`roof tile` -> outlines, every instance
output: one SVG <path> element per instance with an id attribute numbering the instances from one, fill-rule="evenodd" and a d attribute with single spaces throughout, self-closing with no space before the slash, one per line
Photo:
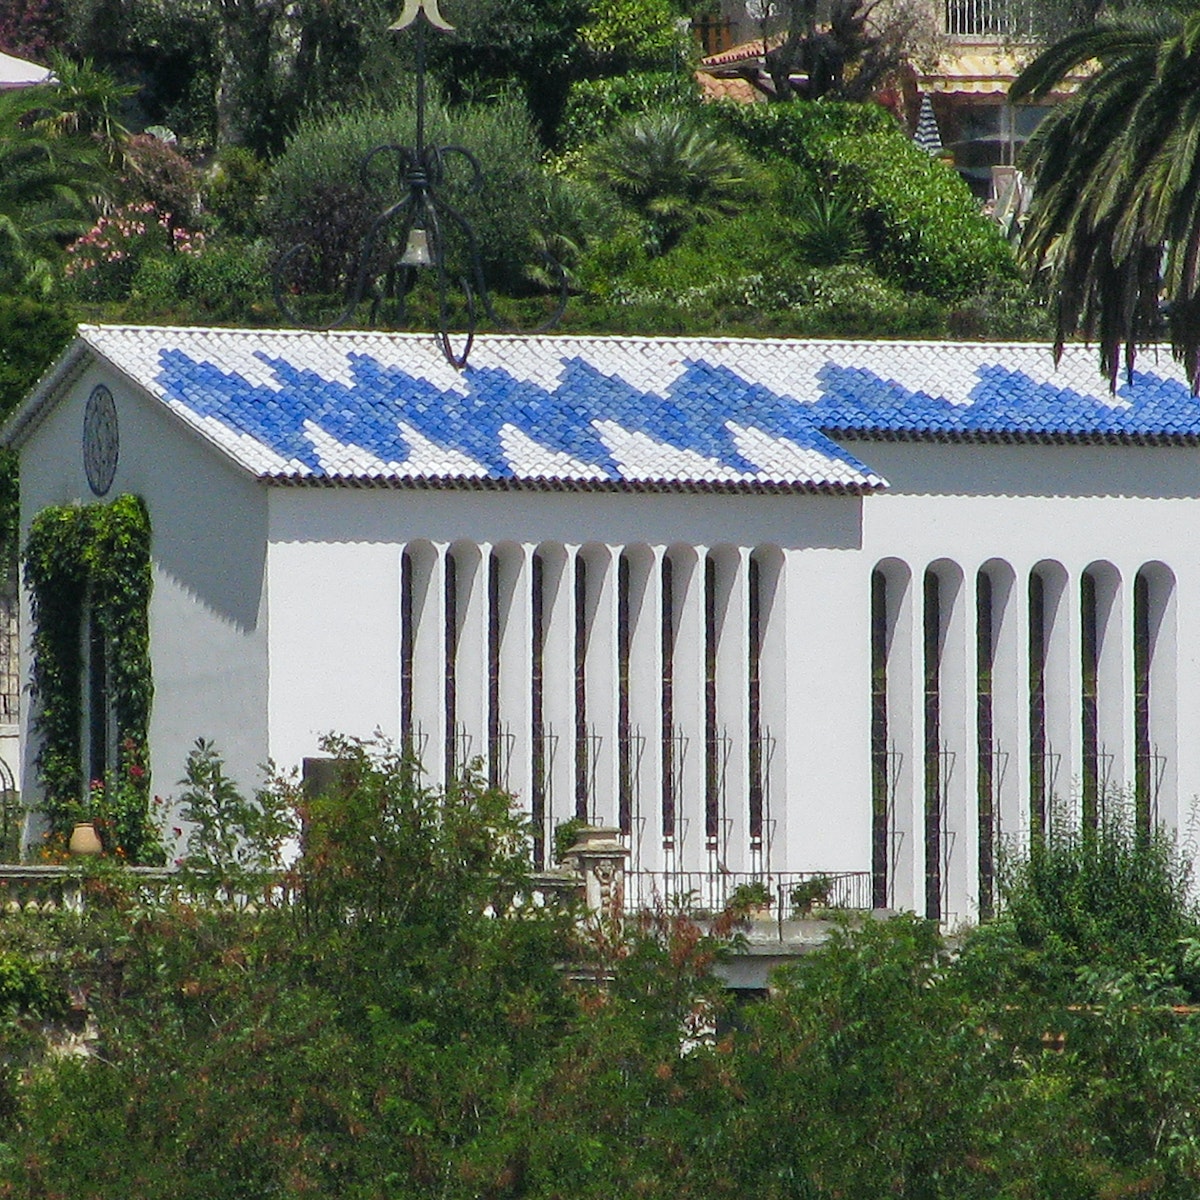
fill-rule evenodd
<path id="1" fill-rule="evenodd" d="M 1087 347 L 1068 346 L 1056 368 L 1048 346 L 1026 345 L 493 335 L 477 337 L 470 367 L 460 373 L 449 366 L 429 335 L 118 327 L 83 327 L 85 341 L 256 475 L 279 479 L 497 482 L 523 484 L 872 488 L 885 482 L 830 437 L 1043 438 L 1200 439 L 1200 406 L 1170 354 L 1144 353 L 1132 381 L 1111 394 Z"/>

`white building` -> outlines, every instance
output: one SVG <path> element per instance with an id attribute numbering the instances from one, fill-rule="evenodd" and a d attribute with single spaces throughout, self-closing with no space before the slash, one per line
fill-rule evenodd
<path id="1" fill-rule="evenodd" d="M 1139 820 L 1185 826 L 1200 788 L 1200 677 L 1200 409 L 1168 353 L 1143 353 L 1135 382 L 1110 395 L 1089 349 L 1069 347 L 1057 369 L 1046 346 L 481 336 L 464 373 L 449 368 L 428 335 L 88 327 L 6 428 L 20 454 L 24 527 L 44 506 L 141 495 L 153 525 L 151 766 L 157 792 L 169 794 L 196 737 L 214 738 L 236 778 L 250 784 L 265 759 L 298 764 L 328 731 L 411 741 L 434 782 L 475 758 L 530 809 L 542 854 L 556 823 L 576 815 L 623 829 L 637 870 L 664 872 L 716 902 L 731 879 L 803 872 L 856 873 L 860 900 L 964 919 L 987 905 L 997 845 L 1046 821 L 1087 819 L 1104 804 L 1130 798 Z M 83 450 L 85 413 L 100 384 L 114 397 L 119 438 Z M 27 738 L 25 796 L 37 796 Z"/>

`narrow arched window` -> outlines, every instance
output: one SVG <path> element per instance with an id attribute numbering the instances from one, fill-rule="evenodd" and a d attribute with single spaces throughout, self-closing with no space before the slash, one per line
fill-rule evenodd
<path id="1" fill-rule="evenodd" d="M 662 562 L 661 581 L 661 698 L 662 715 L 661 736 L 661 821 L 664 849 L 671 850 L 675 848 L 676 826 L 676 784 L 677 756 L 674 688 L 675 628 L 674 568 L 670 557 L 664 557 Z"/>
<path id="2" fill-rule="evenodd" d="M 888 907 L 889 885 L 888 870 L 890 830 L 890 802 L 888 759 L 888 682 L 887 659 L 888 625 L 888 597 L 887 578 L 882 570 L 874 570 L 871 577 L 871 775 L 872 797 L 872 905 L 875 909 Z"/>
<path id="3" fill-rule="evenodd" d="M 412 552 L 405 548 L 401 556 L 400 604 L 401 614 L 400 677 L 401 686 L 400 705 L 400 722 L 401 746 L 403 753 L 410 756 L 415 754 L 413 709 L 415 628 L 414 623 L 414 564 Z"/>
<path id="4" fill-rule="evenodd" d="M 721 811 L 721 747 L 717 705 L 717 665 L 718 641 L 716 587 L 716 562 L 710 554 L 704 563 L 704 704 L 705 740 L 705 826 L 706 848 L 716 850 L 718 845 Z"/>
<path id="5" fill-rule="evenodd" d="M 924 576 L 923 650 L 924 702 L 923 725 L 925 893 L 925 915 L 932 920 L 940 920 L 942 911 L 943 795 L 941 728 L 942 609 L 940 579 L 931 569 Z"/>
<path id="6" fill-rule="evenodd" d="M 83 627 L 85 638 L 83 672 L 87 743 L 86 761 L 88 774 L 85 786 L 90 782 L 107 783 L 109 770 L 115 765 L 117 758 L 117 738 L 115 716 L 112 700 L 110 643 L 99 608 L 89 593 L 85 606 Z"/>
<path id="7" fill-rule="evenodd" d="M 977 574 L 976 602 L 976 711 L 979 914 L 981 918 L 991 917 L 994 908 L 996 807 L 995 802 L 995 759 L 996 755 L 994 695 L 995 641 L 994 591 L 991 576 L 982 571 Z"/>
<path id="8" fill-rule="evenodd" d="M 545 610 L 544 588 L 545 584 L 545 563 L 541 553 L 534 553 L 531 564 L 531 686 L 530 702 L 532 765 L 531 794 L 531 822 L 533 829 L 534 863 L 547 866 L 546 814 L 547 766 L 544 691 Z"/>
<path id="9" fill-rule="evenodd" d="M 761 568 L 758 558 L 752 555 L 748 564 L 748 715 L 749 757 L 748 829 L 751 851 L 756 860 L 763 850 L 764 824 L 764 770 L 762 704 L 762 656 L 763 634 Z"/>
<path id="10" fill-rule="evenodd" d="M 458 573 L 456 560 L 452 552 L 445 555 L 444 592 L 444 638 L 443 693 L 445 739 L 444 754 L 445 779 L 449 783 L 459 775 L 457 677 L 457 666 L 459 639 Z"/>
<path id="11" fill-rule="evenodd" d="M 1154 818 L 1154 765 L 1151 736 L 1151 662 L 1150 585 L 1148 577 L 1140 572 L 1134 580 L 1133 613 L 1133 635 L 1135 759 L 1134 785 L 1136 826 L 1140 831 L 1149 832 Z"/>
<path id="12" fill-rule="evenodd" d="M 623 552 L 618 561 L 617 623 L 618 757 L 618 823 L 622 833 L 629 834 L 632 828 L 633 810 L 633 775 L 630 680 L 630 666 L 632 639 L 632 630 L 630 606 L 631 571 L 628 557 Z"/>
<path id="13" fill-rule="evenodd" d="M 1046 675 L 1047 671 L 1045 582 L 1041 574 L 1035 572 L 1030 576 L 1028 595 L 1028 616 L 1029 741 L 1030 821 L 1031 834 L 1036 837 L 1045 834 L 1047 815 L 1047 778 L 1046 765 L 1048 744 L 1046 698 Z"/>
<path id="14" fill-rule="evenodd" d="M 1084 829 L 1094 829 L 1097 824 L 1100 794 L 1099 689 L 1099 636 L 1096 578 L 1089 570 L 1080 577 L 1080 628 L 1081 708 L 1080 712 L 1082 759 L 1081 784 L 1082 820 Z"/>
<path id="15" fill-rule="evenodd" d="M 504 743 L 501 710 L 501 615 L 500 592 L 500 558 L 494 549 L 488 558 L 487 589 L 487 710 L 488 778 L 490 788 L 498 788 L 504 784 L 506 748 Z"/>
<path id="16" fill-rule="evenodd" d="M 586 822 L 589 818 L 590 777 L 589 728 L 587 706 L 587 653 L 588 631 L 587 606 L 588 576 L 587 563 L 581 553 L 575 557 L 574 582 L 574 692 L 575 756 L 575 818 Z"/>

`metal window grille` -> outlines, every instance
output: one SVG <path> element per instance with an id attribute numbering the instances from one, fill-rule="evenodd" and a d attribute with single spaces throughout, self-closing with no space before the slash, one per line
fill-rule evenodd
<path id="1" fill-rule="evenodd" d="M 1033 0 L 946 0 L 945 11 L 946 32 L 951 36 L 1019 38 L 1033 36 L 1035 29 Z"/>

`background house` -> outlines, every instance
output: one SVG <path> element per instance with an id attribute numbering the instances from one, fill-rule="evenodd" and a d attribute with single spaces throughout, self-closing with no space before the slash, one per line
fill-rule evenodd
<path id="1" fill-rule="evenodd" d="M 987 906 L 1000 842 L 1127 800 L 1142 823 L 1185 824 L 1200 788 L 1200 750 L 1179 733 L 1200 718 L 1198 572 L 1200 409 L 1168 354 L 1144 354 L 1135 381 L 1110 395 L 1086 348 L 1069 347 L 1057 370 L 1047 347 L 632 338 L 480 338 L 467 371 L 454 372 L 427 335 L 89 327 L 6 429 L 21 456 L 24 524 L 46 505 L 140 495 L 152 521 L 155 588 L 150 615 L 155 697 L 150 739 L 155 790 L 169 792 L 196 737 L 213 738 L 243 784 L 268 757 L 287 765 L 317 753 L 321 733 L 384 734 L 411 744 L 436 782 L 477 758 L 492 781 L 514 789 L 533 816 L 543 857 L 557 823 L 574 816 L 622 828 L 636 869 L 719 903 L 732 880 L 815 871 L 842 873 L 861 903 L 911 907 L 955 921 Z M 84 413 L 100 384 L 112 393 L 120 437 L 109 492 L 97 498 L 84 465 Z M 38 794 L 26 744 L 26 796 Z"/>
<path id="2" fill-rule="evenodd" d="M 1042 48 L 1033 4 L 1026 0 L 917 0 L 901 5 L 878 4 L 872 11 L 872 20 L 882 27 L 895 18 L 912 24 L 907 57 L 878 98 L 893 108 L 909 129 L 915 131 L 924 98 L 928 98 L 944 152 L 981 200 L 997 196 L 997 183 L 1017 162 L 1022 148 L 1047 112 L 1073 90 L 1077 80 L 1063 92 L 1049 95 L 1045 104 L 1009 105 L 1007 95 L 1014 80 Z M 780 5 L 748 5 L 742 0 L 724 0 L 719 10 L 694 25 L 705 54 L 697 76 L 707 97 L 748 101 L 765 99 L 774 89 L 766 69 L 765 54 L 782 41 L 787 22 Z M 818 21 L 828 19 L 828 3 L 818 8 Z"/>
<path id="3" fill-rule="evenodd" d="M 28 87 L 49 82 L 53 79 L 53 74 L 48 68 L 0 51 L 0 90 Z"/>

